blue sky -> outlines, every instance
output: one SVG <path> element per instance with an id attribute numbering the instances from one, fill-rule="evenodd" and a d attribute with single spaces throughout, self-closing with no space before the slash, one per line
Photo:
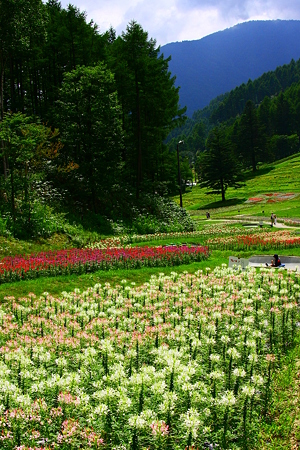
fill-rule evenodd
<path id="1" fill-rule="evenodd" d="M 167 43 L 186 40 L 195 40 L 245 21 L 254 20 L 291 19 L 300 20 L 300 0 L 71 0 L 60 0 L 64 8 L 70 3 L 87 13 L 87 20 L 93 20 L 99 27 L 100 33 L 104 32 L 111 26 L 115 29 L 118 35 L 125 31 L 128 23 L 132 20 L 137 21 L 149 35 L 157 41 L 157 45 L 163 45 Z"/>

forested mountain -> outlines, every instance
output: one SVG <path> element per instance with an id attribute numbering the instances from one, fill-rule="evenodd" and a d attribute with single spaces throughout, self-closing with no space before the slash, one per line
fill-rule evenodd
<path id="1" fill-rule="evenodd" d="M 254 80 L 266 72 L 275 70 L 279 66 L 290 63 L 292 59 L 298 60 L 300 56 L 300 21 L 292 20 L 278 20 L 274 21 L 253 21 L 240 24 L 228 29 L 210 35 L 199 40 L 170 43 L 161 47 L 161 51 L 165 57 L 172 56 L 169 65 L 171 73 L 176 76 L 176 85 L 180 87 L 180 104 L 187 107 L 187 113 L 190 118 L 194 111 L 201 109 L 208 105 L 211 100 L 220 95 L 226 93 L 250 79 Z"/>
<path id="2" fill-rule="evenodd" d="M 235 123 L 244 112 L 247 104 L 250 100 L 257 107 L 269 101 L 275 106 L 278 97 L 282 98 L 281 93 L 285 96 L 290 92 L 288 88 L 300 81 L 300 58 L 297 62 L 293 60 L 288 64 L 276 68 L 276 70 L 268 72 L 255 80 L 251 80 L 222 95 L 215 98 L 203 109 L 194 112 L 192 118 L 188 118 L 183 126 L 172 131 L 168 138 L 169 147 L 175 150 L 178 140 L 184 140 L 185 144 L 183 154 L 189 157 L 190 162 L 195 161 L 195 155 L 205 149 L 205 141 L 210 131 L 219 124 L 225 124 L 229 125 Z M 295 128 L 297 122 L 297 118 L 293 117 L 292 122 Z M 294 104 L 296 98 L 289 98 L 288 102 Z M 290 110 L 294 112 L 298 105 L 293 105 Z M 288 118 L 283 118 L 284 122 L 291 120 Z"/>
<path id="3" fill-rule="evenodd" d="M 249 82 L 246 87 L 242 86 L 229 93 L 223 100 L 216 109 L 211 108 L 210 123 L 203 114 L 205 120 L 194 121 L 194 126 L 188 131 L 188 135 L 180 134 L 180 136 L 171 140 L 170 147 L 175 146 L 179 139 L 185 139 L 185 151 L 194 167 L 201 187 L 210 187 L 213 191 L 222 194 L 222 200 L 225 200 L 225 193 L 228 186 L 241 186 L 243 172 L 250 169 L 255 173 L 260 163 L 265 162 L 270 162 L 287 157 L 299 151 L 300 121 L 300 82 L 299 78 L 300 60 L 296 64 L 293 60 L 290 65 L 276 70 L 276 74 L 285 74 L 282 79 L 287 87 L 289 78 L 291 85 L 285 89 L 277 88 L 278 92 L 270 96 L 266 95 L 260 103 L 255 103 L 250 97 L 257 99 L 258 91 L 253 90 L 253 86 L 260 87 L 260 80 L 267 90 L 269 84 L 265 81 L 277 79 L 273 73 L 267 74 L 254 83 Z M 242 101 L 246 103 L 241 113 L 232 105 L 239 105 Z M 228 101 L 234 98 L 235 102 Z M 294 78 L 299 81 L 292 82 Z M 222 120 L 222 116 L 228 120 Z M 294 77 L 289 76 L 292 72 Z"/>
<path id="4" fill-rule="evenodd" d="M 15 235 L 24 232 L 33 233 L 35 223 L 60 197 L 68 209 L 84 215 L 88 211 L 114 218 L 132 214 L 132 208 L 125 207 L 143 194 L 168 193 L 177 188 L 177 174 L 176 155 L 169 152 L 164 142 L 169 132 L 184 120 L 184 110 L 178 107 L 179 94 L 168 67 L 169 59 L 161 56 L 155 41 L 133 20 L 119 38 L 113 29 L 101 35 L 93 22 L 87 23 L 85 14 L 71 4 L 64 10 L 58 0 L 48 0 L 47 4 L 39 0 L 1 0 L 0 31 L 0 129 L 2 168 L 0 175 L 0 203 L 1 217 L 9 224 Z"/>
<path id="5" fill-rule="evenodd" d="M 209 187 L 215 192 L 222 194 L 222 200 L 225 200 L 225 192 L 228 185 L 237 187 L 241 186 L 244 169 L 256 172 L 260 163 L 269 162 L 287 157 L 299 151 L 300 121 L 300 81 L 294 83 L 284 91 L 271 98 L 266 96 L 258 106 L 252 100 L 248 100 L 242 113 L 232 120 L 217 125 L 210 131 L 203 150 L 196 153 L 195 168 L 200 182 L 200 186 Z"/>

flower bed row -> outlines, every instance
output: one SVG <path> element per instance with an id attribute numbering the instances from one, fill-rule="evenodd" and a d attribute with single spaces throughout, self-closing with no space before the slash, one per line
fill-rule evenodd
<path id="1" fill-rule="evenodd" d="M 208 258 L 209 254 L 208 247 L 200 246 L 185 246 L 146 247 L 99 249 L 77 249 L 43 252 L 25 256 L 5 257 L 0 264 L 0 283 L 9 282 L 18 280 L 35 278 L 41 276 L 52 276 L 76 273 L 80 274 L 100 270 L 107 270 L 124 268 L 129 269 L 140 268 L 145 266 L 149 267 L 162 266 L 174 266 L 202 260 Z"/>
<path id="2" fill-rule="evenodd" d="M 251 234 L 252 235 L 246 234 L 234 236 L 213 238 L 206 241 L 207 245 L 212 249 L 227 250 L 263 250 L 280 249 L 296 247 L 300 246 L 300 236 L 294 236 L 290 231 L 279 231 L 272 233 L 268 232 Z"/>
<path id="3" fill-rule="evenodd" d="M 209 236 L 238 234 L 242 231 L 239 228 L 231 226 L 227 224 L 216 224 L 204 227 L 201 231 L 183 232 L 159 233 L 140 235 L 127 235 L 109 238 L 88 244 L 87 248 L 97 249 L 118 248 L 131 245 L 131 244 L 151 241 L 171 239 L 180 239 L 193 238 L 197 239 L 203 237 L 204 239 Z M 250 229 L 244 232 L 250 235 L 254 231 Z M 240 223 L 240 221 L 231 221 L 231 223 Z"/>
<path id="4" fill-rule="evenodd" d="M 193 275 L 172 273 L 168 276 L 153 277 L 141 287 L 126 284 L 125 279 L 119 286 L 97 285 L 83 292 L 62 293 L 61 298 L 53 298 L 47 292 L 38 298 L 32 293 L 22 298 L 6 297 L 0 308 L 0 448 L 6 450 L 75 450 L 82 449 L 151 450 L 195 448 L 255 449 L 255 438 L 262 415 L 267 414 L 271 396 L 271 380 L 285 353 L 294 343 L 297 336 L 300 317 L 298 304 L 300 299 L 299 274 L 250 269 L 244 272 L 228 269 L 223 266 L 215 269 L 212 273 L 199 271 Z"/>
<path id="5" fill-rule="evenodd" d="M 266 201 L 267 203 L 278 202 L 295 198 L 298 195 L 294 193 L 267 193 L 263 194 L 259 194 L 261 195 L 258 197 L 254 197 L 250 198 L 245 202 L 248 203 L 257 203 L 264 202 Z"/>

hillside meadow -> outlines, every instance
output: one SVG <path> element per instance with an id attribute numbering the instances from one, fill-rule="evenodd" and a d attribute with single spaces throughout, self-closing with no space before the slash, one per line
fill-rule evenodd
<path id="1" fill-rule="evenodd" d="M 0 287 L 0 398 L 1 448 L 11 450 L 94 449 L 98 448 L 122 450 L 171 449 L 297 449 L 300 443 L 299 414 L 299 372 L 300 272 L 262 268 L 243 271 L 227 267 L 229 255 L 235 254 L 246 257 L 256 254 L 300 255 L 298 219 L 300 184 L 298 175 L 300 156 L 270 166 L 261 167 L 255 177 L 249 176 L 244 187 L 237 191 L 228 190 L 226 203 L 222 205 L 216 196 L 208 196 L 195 186 L 183 196 L 183 202 L 197 222 L 197 230 L 193 232 L 111 237 L 89 244 L 86 252 L 63 250 L 70 256 L 63 272 L 58 262 L 62 248 L 67 249 L 67 242 L 63 236 L 37 242 L 27 242 L 1 237 L 2 264 L 11 263 Z M 119 268 L 104 263 L 102 270 L 81 255 L 107 254 L 107 249 L 118 255 Z M 156 246 L 164 262 L 161 266 L 157 259 L 151 267 L 144 265 L 141 253 Z M 186 249 L 210 249 L 201 260 L 187 260 Z M 272 211 L 278 215 L 279 226 L 271 228 L 268 221 Z M 32 279 L 23 279 L 29 263 Z M 204 218 L 207 210 L 211 213 L 211 220 Z M 259 220 L 265 221 L 262 228 L 256 226 Z M 174 254 L 173 260 L 164 253 Z M 246 227 L 250 222 L 256 227 Z"/>
<path id="2" fill-rule="evenodd" d="M 279 221 L 283 219 L 300 219 L 300 204 L 299 200 L 300 190 L 300 155 L 295 155 L 284 160 L 278 161 L 271 164 L 266 164 L 259 166 L 257 173 L 247 172 L 245 179 L 245 186 L 239 189 L 228 189 L 226 193 L 226 200 L 225 204 L 220 201 L 221 196 L 209 194 L 204 189 L 200 189 L 196 186 L 189 188 L 187 193 L 183 197 L 184 202 L 183 206 L 188 210 L 194 219 L 200 224 L 205 217 L 206 210 L 211 212 L 211 219 L 232 218 L 241 219 L 250 217 L 268 221 L 273 211 L 277 215 Z"/>

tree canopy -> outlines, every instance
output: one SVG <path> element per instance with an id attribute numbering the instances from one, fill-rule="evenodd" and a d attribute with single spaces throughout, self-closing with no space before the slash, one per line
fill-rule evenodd
<path id="1" fill-rule="evenodd" d="M 207 193 L 217 194 L 221 194 L 222 201 L 225 201 L 225 195 L 228 187 L 238 188 L 242 186 L 241 181 L 241 170 L 234 157 L 230 142 L 225 134 L 225 130 L 220 127 L 215 127 L 210 133 L 206 143 L 206 150 L 199 155 L 197 165 L 199 183 L 201 187 L 210 189 Z"/>
<path id="2" fill-rule="evenodd" d="M 168 151 L 165 141 L 170 131 L 185 120 L 184 109 L 179 109 L 179 91 L 168 69 L 169 58 L 165 59 L 155 41 L 133 20 L 119 37 L 113 29 L 101 34 L 96 24 L 86 21 L 86 14 L 70 4 L 65 10 L 58 0 L 48 0 L 47 4 L 39 0 L 1 0 L 0 35 L 0 93 L 1 107 L 0 122 L 8 112 L 17 120 L 19 112 L 36 126 L 38 122 L 47 128 L 60 130 L 61 149 L 54 169 L 47 172 L 45 182 L 64 193 L 68 207 L 90 210 L 108 215 L 115 209 L 113 205 L 119 205 L 123 197 L 132 195 L 138 199 L 141 194 L 159 192 L 168 194 L 176 189 L 176 160 L 174 155 Z M 0 178 L 2 189 L 0 193 L 0 208 L 4 215 L 9 209 L 7 179 L 15 176 L 15 164 L 4 138 L 1 143 L 3 168 Z M 14 201 L 25 195 L 24 188 L 13 192 Z"/>

